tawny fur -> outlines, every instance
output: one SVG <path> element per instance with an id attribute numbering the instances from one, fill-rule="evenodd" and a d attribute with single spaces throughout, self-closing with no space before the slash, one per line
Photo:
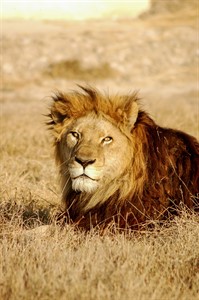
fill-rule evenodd
<path id="1" fill-rule="evenodd" d="M 118 228 L 137 229 L 143 224 L 152 220 L 162 220 L 175 213 L 181 203 L 191 209 L 198 210 L 199 206 L 199 144 L 195 138 L 181 131 L 160 127 L 151 119 L 147 113 L 138 108 L 138 99 L 135 93 L 127 96 L 112 96 L 104 95 L 92 88 L 81 87 L 82 90 L 66 94 L 58 93 L 53 99 L 50 115 L 51 120 L 48 124 L 53 131 L 55 139 L 55 156 L 59 167 L 61 180 L 63 212 L 62 216 L 67 221 L 87 230 L 97 226 L 103 229 L 115 223 Z M 70 137 L 67 143 L 67 136 L 75 126 L 84 127 L 85 132 L 92 124 L 92 119 L 110 125 L 121 137 L 125 139 L 126 143 L 125 155 L 117 162 L 117 156 L 113 149 L 113 154 L 116 164 L 116 177 L 111 179 L 107 178 L 102 180 L 103 184 L 99 184 L 98 188 L 90 193 L 73 190 L 71 176 L 69 170 L 69 164 L 79 164 L 75 160 L 83 146 L 85 150 L 82 155 L 92 158 L 96 165 L 99 159 L 98 154 L 106 148 L 110 147 L 107 153 L 111 153 L 113 145 L 107 145 L 103 148 L 93 143 L 92 139 L 96 133 L 94 129 L 90 137 L 90 146 L 86 148 L 84 138 L 79 139 L 72 149 L 66 144 L 76 138 Z M 117 168 L 124 171 L 117 174 Z M 83 124 L 89 119 L 88 125 Z"/>

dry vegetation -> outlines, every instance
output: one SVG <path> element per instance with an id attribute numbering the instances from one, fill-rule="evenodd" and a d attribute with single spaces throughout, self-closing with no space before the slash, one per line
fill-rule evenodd
<path id="1" fill-rule="evenodd" d="M 114 70 L 112 70 L 108 63 L 104 63 L 99 66 L 94 67 L 86 68 L 82 66 L 80 61 L 76 60 L 70 60 L 68 61 L 61 61 L 56 63 L 50 64 L 44 74 L 45 75 L 51 78 L 58 78 L 78 80 L 83 80 L 88 81 L 93 79 L 91 78 L 99 79 L 103 79 L 111 77 L 114 77 Z"/>
<path id="2" fill-rule="evenodd" d="M 199 260 L 197 244 L 199 243 L 199 231 L 198 218 L 193 215 L 186 213 L 180 218 L 173 221 L 168 227 L 161 228 L 157 227 L 151 232 L 140 233 L 136 235 L 132 233 L 101 236 L 94 231 L 86 235 L 80 232 L 74 232 L 72 228 L 66 228 L 61 231 L 53 225 L 44 236 L 31 232 L 24 233 L 21 228 L 22 212 L 15 207 L 10 221 L 5 223 L 1 239 L 1 270 L 0 274 L 1 292 L 1 299 L 86 299 L 125 299 L 185 299 L 198 299 L 199 287 Z M 1 210 L 8 212 L 6 208 L 1 206 Z"/>
<path id="3" fill-rule="evenodd" d="M 61 230 L 53 224 L 51 216 L 59 203 L 59 192 L 52 152 L 50 133 L 46 131 L 44 115 L 47 111 L 49 96 L 54 89 L 74 88 L 74 83 L 88 81 L 105 90 L 109 89 L 121 92 L 140 88 L 144 106 L 161 125 L 170 126 L 183 130 L 198 137 L 198 97 L 196 69 L 197 57 L 197 42 L 196 13 L 191 9 L 186 15 L 176 14 L 137 20 L 104 21 L 75 23 L 25 22 L 3 22 L 3 80 L 1 106 L 1 139 L 0 157 L 1 161 L 0 194 L 0 299 L 42 299 L 103 299 L 176 300 L 199 299 L 199 216 L 183 209 L 182 216 L 162 226 L 155 224 L 153 232 L 146 230 L 142 232 L 99 236 L 97 232 L 92 232 L 86 235 L 81 232 L 74 232 L 73 228 L 67 227 Z M 44 234 L 28 230 L 46 224 L 52 224 Z"/>

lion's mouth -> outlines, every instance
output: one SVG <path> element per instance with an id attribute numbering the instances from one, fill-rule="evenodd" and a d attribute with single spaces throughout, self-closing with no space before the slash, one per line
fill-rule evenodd
<path id="1" fill-rule="evenodd" d="M 102 173 L 101 170 L 96 170 L 95 168 L 87 167 L 85 169 L 81 168 L 72 167 L 70 168 L 69 169 L 70 176 L 72 180 L 73 181 L 82 180 L 82 182 L 88 183 L 89 181 L 95 183 L 99 181 L 101 177 Z"/>
<path id="2" fill-rule="evenodd" d="M 99 185 L 99 184 L 98 180 L 94 179 L 91 177 L 85 174 L 82 174 L 78 176 L 72 178 L 72 189 L 76 191 L 81 192 L 91 193 L 95 192 Z"/>
<path id="3" fill-rule="evenodd" d="M 85 174 L 82 174 L 78 176 L 72 178 L 73 180 L 81 178 L 85 179 L 89 179 L 95 181 L 99 181 L 97 180 L 92 178 Z"/>

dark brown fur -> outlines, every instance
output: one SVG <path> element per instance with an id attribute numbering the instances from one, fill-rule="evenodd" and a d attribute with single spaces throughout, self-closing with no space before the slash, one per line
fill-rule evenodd
<path id="1" fill-rule="evenodd" d="M 139 111 L 137 120 L 131 133 L 135 142 L 135 152 L 132 158 L 132 170 L 141 149 L 146 170 L 138 169 L 137 178 L 141 177 L 146 171 L 140 192 L 130 194 L 125 199 L 121 199 L 119 190 L 114 194 L 103 204 L 99 204 L 85 213 L 83 213 L 80 205 L 83 194 L 72 191 L 67 195 L 66 204 L 66 210 L 60 215 L 60 219 L 65 219 L 87 230 L 99 225 L 102 229 L 115 224 L 120 228 L 133 229 L 137 229 L 143 224 L 152 220 L 161 220 L 167 218 L 171 215 L 176 214 L 181 203 L 191 209 L 198 211 L 199 207 L 199 144 L 195 138 L 181 131 L 160 127 L 143 111 Z M 96 94 L 94 90 L 83 89 L 88 93 L 87 97 L 94 98 L 91 100 L 95 102 Z M 60 94 L 56 101 L 61 101 L 63 106 L 66 101 L 66 97 Z M 107 102 L 107 114 L 109 114 L 110 108 L 110 102 Z M 58 109 L 53 106 L 52 110 L 54 114 Z M 82 115 L 77 108 L 77 116 Z M 58 143 L 55 143 L 55 147 L 59 147 Z M 92 106 L 87 108 L 92 111 Z M 112 112 L 111 118 L 115 118 L 114 117 Z M 76 98 L 79 98 L 77 93 Z"/>

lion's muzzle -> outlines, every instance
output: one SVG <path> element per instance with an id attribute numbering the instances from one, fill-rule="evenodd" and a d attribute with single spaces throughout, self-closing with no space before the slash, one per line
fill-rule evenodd
<path id="1" fill-rule="evenodd" d="M 96 159 L 84 159 L 79 157 L 75 157 L 72 164 L 70 164 L 69 170 L 72 181 L 72 186 L 73 190 L 78 191 L 90 193 L 95 191 L 97 189 L 98 185 L 98 181 L 100 180 L 102 171 L 101 168 L 97 168 L 95 165 Z"/>

